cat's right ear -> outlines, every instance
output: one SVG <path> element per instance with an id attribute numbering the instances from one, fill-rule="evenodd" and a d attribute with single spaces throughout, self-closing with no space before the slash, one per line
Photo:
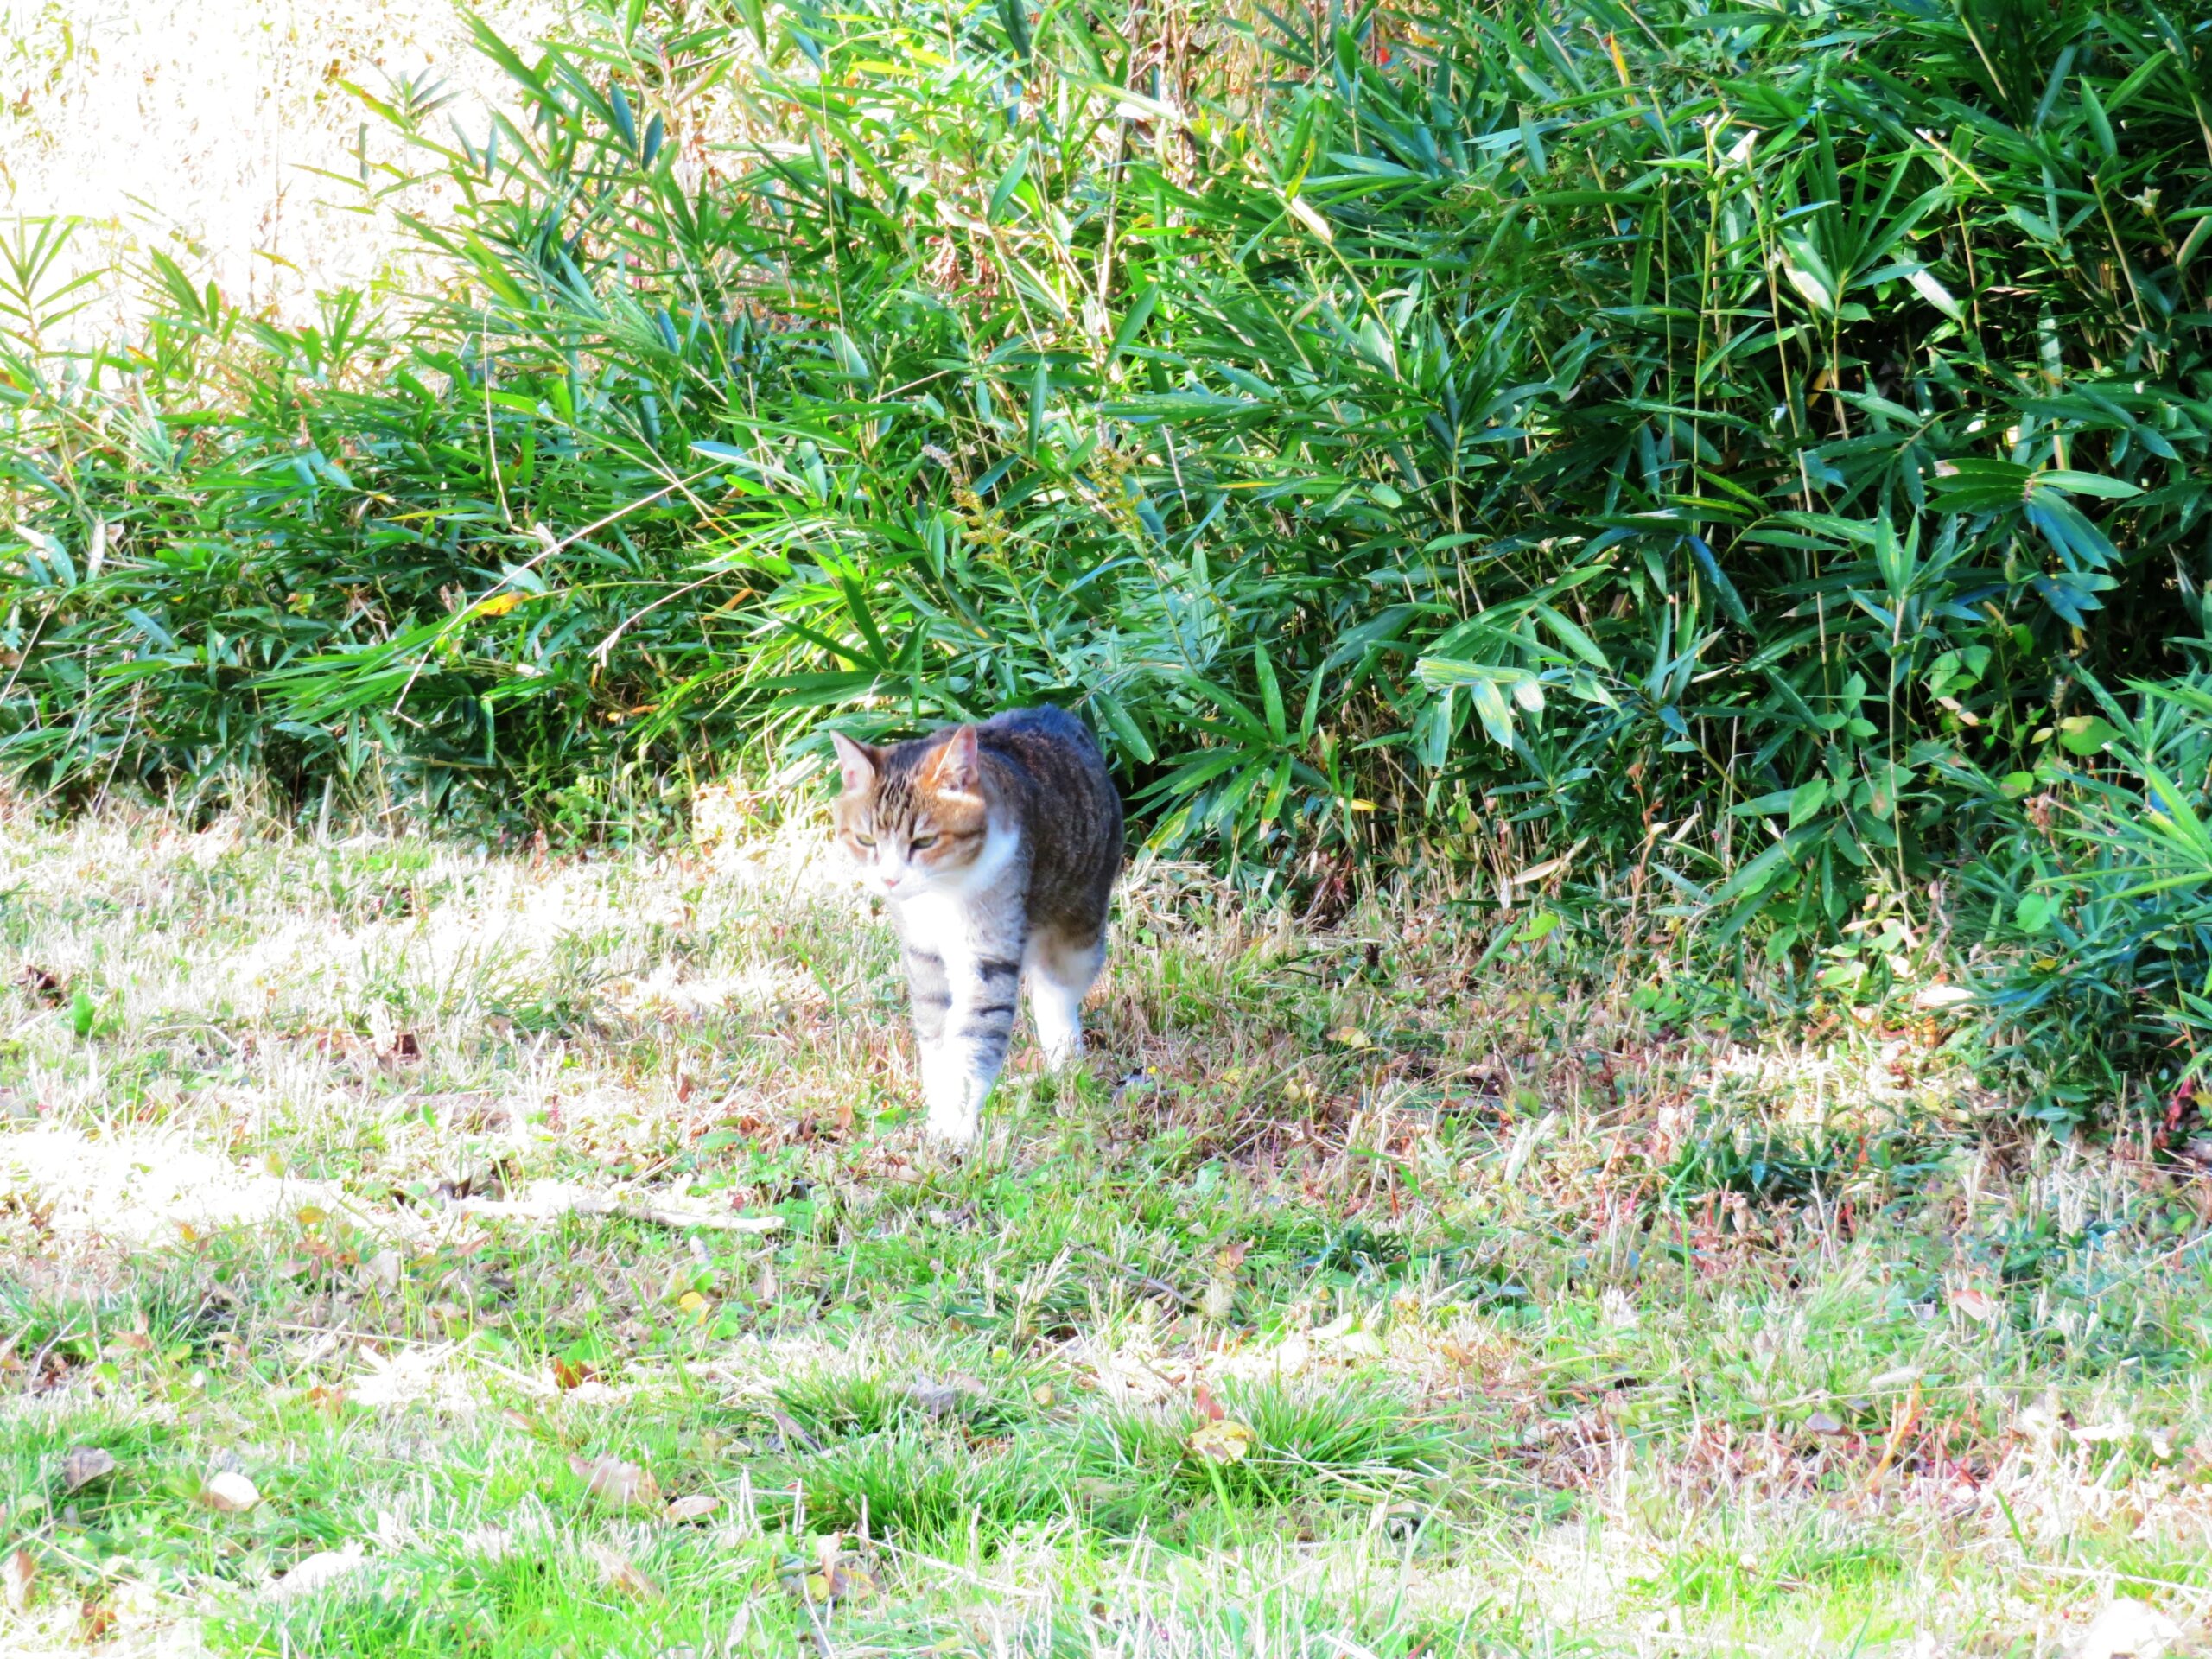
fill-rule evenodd
<path id="1" fill-rule="evenodd" d="M 873 790 L 878 779 L 881 751 L 855 741 L 840 733 L 831 732 L 830 736 L 839 762 L 844 790 L 849 793 L 864 793 Z"/>

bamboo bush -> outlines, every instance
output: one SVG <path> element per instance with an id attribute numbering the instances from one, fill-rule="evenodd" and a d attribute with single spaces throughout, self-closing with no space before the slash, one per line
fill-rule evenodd
<path id="1" fill-rule="evenodd" d="M 1036 698 L 1077 706 L 1107 741 L 1156 846 L 1203 851 L 1260 892 L 1306 893 L 1359 858 L 1429 859 L 1553 899 L 1537 926 L 1700 933 L 1834 992 L 1877 991 L 1953 922 L 2006 947 L 2071 865 L 2057 836 L 2144 781 L 2103 687 L 2177 682 L 2202 652 L 2208 486 L 2207 238 L 2212 228 L 2212 29 L 2155 5 L 1861 0 L 1783 5 L 1553 0 L 1248 11 L 1153 0 L 1116 10 L 872 0 L 839 10 L 613 3 L 579 39 L 529 48 L 476 30 L 512 84 L 512 118 L 458 133 L 428 82 L 359 91 L 455 203 L 410 228 L 450 276 L 442 291 L 385 308 L 334 293 L 315 327 L 277 328 L 156 259 L 143 275 L 163 300 L 144 338 L 86 353 L 49 345 L 71 296 L 41 282 L 61 226 L 22 227 L 0 270 L 0 438 L 16 528 L 0 545 L 0 760 L 32 786 L 71 798 L 120 785 L 216 796 L 250 777 L 308 809 L 336 790 L 518 824 L 641 823 L 733 764 L 804 772 L 830 726 L 893 734 Z"/>

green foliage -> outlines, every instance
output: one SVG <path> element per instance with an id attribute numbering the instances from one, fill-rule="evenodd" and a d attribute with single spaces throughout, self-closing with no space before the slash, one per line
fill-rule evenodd
<path id="1" fill-rule="evenodd" d="M 0 275 L 0 448 L 20 522 L 0 551 L 0 762 L 54 788 L 227 789 L 251 774 L 309 807 L 334 789 L 591 832 L 664 810 L 702 772 L 811 760 L 825 721 L 887 734 L 1040 698 L 1078 706 L 1108 741 L 1159 846 L 1208 849 L 1262 890 L 1304 878 L 1306 852 L 1569 857 L 1602 908 L 1747 928 L 1777 963 L 1831 941 L 1860 905 L 2018 836 L 2030 791 L 2106 789 L 2080 686 L 2168 677 L 2196 614 L 2212 425 L 2203 296 L 2212 44 L 2159 8 L 1868 1 L 1792 7 L 1491 3 L 1210 21 L 963 5 L 611 13 L 582 39 L 527 53 L 479 28 L 515 105 L 481 137 L 449 134 L 435 87 L 361 94 L 448 193 L 413 232 L 451 273 L 448 290 L 393 315 L 336 294 L 307 327 L 250 318 L 157 257 L 144 275 L 162 304 L 142 341 L 90 353 L 59 349 L 54 226 L 21 232 Z"/>
<path id="2" fill-rule="evenodd" d="M 2037 1083 L 2041 1113 L 2061 1122 L 2084 1116 L 2095 1102 L 2125 1091 L 2130 1077 L 2156 1082 L 2170 1130 L 2183 1117 L 2212 1051 L 2212 677 L 2202 670 L 2165 683 L 2137 683 L 2135 710 L 2100 691 L 2101 714 L 2076 716 L 2056 728 L 2060 746 L 2110 753 L 2112 769 L 2078 778 L 2072 798 L 2056 809 L 2047 841 L 2022 842 L 1977 866 L 1991 935 L 2014 944 L 2007 981 L 1991 1000 L 1998 1017 L 2012 1029 L 2012 1056 Z"/>

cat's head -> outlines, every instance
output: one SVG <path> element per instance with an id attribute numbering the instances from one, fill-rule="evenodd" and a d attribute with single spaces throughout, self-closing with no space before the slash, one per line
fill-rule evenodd
<path id="1" fill-rule="evenodd" d="M 988 807 L 974 727 L 963 725 L 886 748 L 866 745 L 832 733 L 844 785 L 834 811 L 835 831 L 869 891 L 899 900 L 957 883 L 983 853 L 988 833 Z"/>

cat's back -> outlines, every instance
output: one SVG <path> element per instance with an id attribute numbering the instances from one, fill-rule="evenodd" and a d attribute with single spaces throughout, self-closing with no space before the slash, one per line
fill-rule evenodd
<path id="1" fill-rule="evenodd" d="M 978 746 L 1012 760 L 1048 801 L 1055 799 L 1070 805 L 1095 800 L 1103 792 L 1120 806 L 1102 752 L 1090 731 L 1077 717 L 1058 707 L 1046 705 L 1005 711 L 978 725 Z"/>
<path id="2" fill-rule="evenodd" d="M 1025 755 L 1065 750 L 1070 759 L 1081 759 L 1103 771 L 1103 756 L 1088 727 L 1077 717 L 1055 705 L 1037 705 L 1003 711 L 978 725 L 978 741 L 984 746 L 1011 749 Z"/>
<path id="3" fill-rule="evenodd" d="M 1123 807 L 1096 741 L 1080 718 L 1054 706 L 1038 706 L 1006 711 L 978 725 L 978 746 L 1014 763 L 1023 796 L 1023 830 L 1033 848 L 1032 910 L 1071 908 L 1086 914 L 1103 909 L 1122 855 Z"/>

